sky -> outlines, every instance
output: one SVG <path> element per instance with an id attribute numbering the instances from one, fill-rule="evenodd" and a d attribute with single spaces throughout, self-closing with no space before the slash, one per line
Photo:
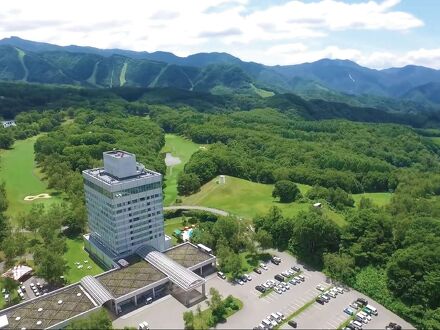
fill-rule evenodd
<path id="1" fill-rule="evenodd" d="M 3 2 L 0 14 L 0 38 L 16 36 L 26 39 L 64 45 L 91 46 L 101 48 L 119 48 L 140 51 L 168 51 L 180 56 L 203 52 L 226 52 L 245 60 L 271 65 L 283 65 L 312 62 L 322 58 L 349 59 L 367 67 L 380 69 L 415 64 L 440 69 L 440 0 L 227 0 L 162 0 L 158 1 L 144 0 L 77 0 L 73 1 L 59 0 L 16 0 Z"/>

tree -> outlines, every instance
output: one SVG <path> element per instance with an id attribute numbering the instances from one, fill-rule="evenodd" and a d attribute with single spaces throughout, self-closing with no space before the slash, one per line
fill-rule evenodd
<path id="1" fill-rule="evenodd" d="M 113 329 L 112 322 L 104 308 L 99 310 L 99 311 L 92 314 L 85 318 L 73 321 L 65 329 L 74 330 L 94 330 L 98 329 L 109 330 Z"/>
<path id="2" fill-rule="evenodd" d="M 212 324 L 210 324 L 210 326 L 214 326 L 215 325 L 219 322 L 224 319 L 224 315 L 226 311 L 225 305 L 219 292 L 219 291 L 214 288 L 210 288 L 209 292 L 211 296 L 210 300 L 207 303 L 211 310 L 212 316 Z"/>
<path id="3" fill-rule="evenodd" d="M 5 182 L 2 182 L 0 185 L 0 213 L 6 211 L 8 207 L 8 202 L 6 193 Z"/>
<path id="4" fill-rule="evenodd" d="M 7 134 L 0 134 L 0 148 L 4 149 L 8 149 L 12 146 L 14 142 L 14 138 L 11 135 Z"/>
<path id="5" fill-rule="evenodd" d="M 325 273 L 332 278 L 347 284 L 352 284 L 355 274 L 355 265 L 354 258 L 347 254 L 337 253 L 324 253 L 323 258 L 323 264 Z"/>
<path id="6" fill-rule="evenodd" d="M 43 278 L 49 283 L 54 284 L 60 284 L 61 280 L 60 276 L 64 275 L 68 268 L 67 264 L 63 256 L 56 253 L 49 247 L 38 247 L 34 255 L 35 264 L 37 265 L 37 269 L 36 273 Z"/>
<path id="7" fill-rule="evenodd" d="M 258 243 L 261 249 L 264 250 L 271 248 L 273 245 L 272 237 L 270 233 L 263 229 L 261 229 L 257 231 L 255 235 L 255 239 Z"/>
<path id="8" fill-rule="evenodd" d="M 189 173 L 181 172 L 178 177 L 177 184 L 178 184 L 177 188 L 179 195 L 184 196 L 186 196 L 196 192 L 200 189 L 201 183 L 199 178 L 196 174 L 192 173 Z"/>
<path id="9" fill-rule="evenodd" d="M 284 203 L 288 203 L 292 202 L 301 196 L 300 190 L 299 189 L 295 183 L 287 180 L 282 180 L 275 183 L 274 189 L 272 193 L 272 197 L 277 198 L 275 197 L 280 197 L 280 202 Z"/>
<path id="10" fill-rule="evenodd" d="M 189 330 L 194 330 L 194 315 L 193 311 L 189 310 L 191 311 L 184 312 L 183 315 L 184 325 L 184 329 Z"/>
<path id="11" fill-rule="evenodd" d="M 321 265 L 323 254 L 327 252 L 335 252 L 339 250 L 340 230 L 331 220 L 312 210 L 312 211 L 299 213 L 294 222 L 292 233 L 292 237 L 289 243 L 289 249 L 300 257 L 314 264 Z"/>

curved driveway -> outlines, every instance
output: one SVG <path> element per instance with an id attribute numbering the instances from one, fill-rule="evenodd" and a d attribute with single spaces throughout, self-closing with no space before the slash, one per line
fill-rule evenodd
<path id="1" fill-rule="evenodd" d="M 180 205 L 176 206 L 170 206 L 162 208 L 166 211 L 167 210 L 197 210 L 209 212 L 215 214 L 222 216 L 228 216 L 229 214 L 228 212 L 221 210 L 213 208 L 198 206 L 193 206 Z"/>

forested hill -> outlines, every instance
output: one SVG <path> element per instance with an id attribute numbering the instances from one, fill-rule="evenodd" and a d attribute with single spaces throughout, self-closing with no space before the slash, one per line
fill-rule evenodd
<path id="1" fill-rule="evenodd" d="M 221 95 L 235 93 L 268 96 L 278 93 L 295 93 L 307 99 L 322 99 L 345 103 L 356 106 L 379 107 L 394 111 L 423 112 L 439 108 L 440 100 L 433 96 L 433 88 L 430 84 L 440 84 L 440 71 L 418 66 L 410 66 L 380 70 L 375 70 L 363 67 L 351 61 L 323 59 L 315 62 L 285 66 L 269 66 L 252 62 L 246 62 L 226 53 L 204 53 L 194 54 L 187 57 L 179 57 L 169 52 L 139 52 L 117 49 L 100 49 L 91 47 L 69 46 L 65 47 L 25 40 L 15 37 L 0 40 L 0 80 L 42 83 L 76 85 L 92 87 L 119 87 L 123 86 L 146 87 L 173 87 L 186 90 L 210 92 Z"/>
<path id="2" fill-rule="evenodd" d="M 149 105 L 160 104 L 176 107 L 189 106 L 200 112 L 209 113 L 226 113 L 239 110 L 246 111 L 257 108 L 273 108 L 285 113 L 293 114 L 300 118 L 308 120 L 335 119 L 346 119 L 351 121 L 385 123 L 395 123 L 408 125 L 419 128 L 431 127 L 436 128 L 440 127 L 440 112 L 410 113 L 403 113 L 389 112 L 379 109 L 353 106 L 343 103 L 320 100 L 306 100 L 294 94 L 278 94 L 264 98 L 256 96 L 235 94 L 221 96 L 203 92 L 187 91 L 175 88 L 147 88 L 121 87 L 105 89 L 77 88 L 65 86 L 56 86 L 22 83 L 0 83 L 0 117 L 11 119 L 21 112 L 31 110 L 60 109 L 82 106 L 87 107 L 92 106 L 96 109 L 105 112 L 121 108 L 133 114 L 147 114 Z"/>

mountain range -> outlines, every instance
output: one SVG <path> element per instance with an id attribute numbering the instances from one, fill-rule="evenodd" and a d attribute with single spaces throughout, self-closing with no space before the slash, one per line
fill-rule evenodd
<path id="1" fill-rule="evenodd" d="M 356 106 L 382 107 L 388 110 L 413 112 L 438 109 L 440 105 L 440 70 L 411 65 L 400 68 L 377 70 L 364 67 L 348 60 L 338 60 L 324 59 L 310 63 L 282 66 L 269 66 L 253 62 L 246 62 L 226 53 L 200 53 L 181 58 L 169 52 L 140 52 L 118 49 L 100 49 L 91 47 L 71 46 L 62 46 L 26 40 L 16 37 L 0 39 L 0 80 L 39 83 L 73 85 L 104 88 L 125 86 L 140 87 L 170 87 L 193 91 L 207 92 L 221 95 L 233 93 L 257 94 L 263 97 L 271 96 L 277 93 L 295 93 L 307 99 L 322 99 L 345 103 Z"/>

